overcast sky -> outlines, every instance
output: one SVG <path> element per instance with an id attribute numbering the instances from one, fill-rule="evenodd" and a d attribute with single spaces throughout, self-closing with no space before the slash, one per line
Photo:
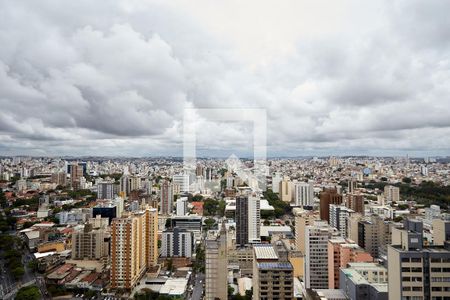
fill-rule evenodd
<path id="1" fill-rule="evenodd" d="M 345 154 L 393 155 L 450 155 L 450 1 L 391 1 L 323 1 L 319 0 L 267 1 L 136 1 L 124 0 L 30 1 L 4 0 L 0 2 L 0 155 L 182 155 L 184 108 L 266 108 L 268 154 L 274 156 Z M 199 155 L 246 155 L 252 152 L 252 125 L 244 122 L 212 122 L 199 119 L 196 125 L 198 136 Z"/>

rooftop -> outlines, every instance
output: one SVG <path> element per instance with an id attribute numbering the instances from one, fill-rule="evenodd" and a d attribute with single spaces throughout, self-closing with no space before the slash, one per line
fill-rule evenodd
<path id="1" fill-rule="evenodd" d="M 254 250 L 256 258 L 257 259 L 278 259 L 278 256 L 273 246 L 271 245 L 254 245 Z"/>
<path id="2" fill-rule="evenodd" d="M 293 270 L 293 268 L 290 262 L 258 262 L 257 265 L 258 269 L 269 270 L 277 269 L 280 270 Z"/>
<path id="3" fill-rule="evenodd" d="M 184 278 L 169 278 L 164 284 L 161 288 L 159 292 L 161 294 L 165 294 L 171 296 L 180 296 L 184 294 L 186 290 L 187 286 L 188 280 Z"/>

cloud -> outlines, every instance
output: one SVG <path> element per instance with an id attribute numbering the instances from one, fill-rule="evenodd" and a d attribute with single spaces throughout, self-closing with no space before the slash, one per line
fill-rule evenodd
<path id="1" fill-rule="evenodd" d="M 450 8 L 446 1 L 381 1 L 363 4 L 359 1 L 344 1 L 338 4 L 321 1 L 288 1 L 275 7 L 266 1 L 229 1 L 212 4 L 203 0 L 194 5 L 189 1 L 80 1 L 64 3 L 57 1 L 2 1 L 0 7 L 0 154 L 67 155 L 182 155 L 183 108 L 266 108 L 268 117 L 268 149 L 270 155 L 385 153 L 415 153 L 448 154 L 450 126 L 449 108 L 450 104 L 450 33 L 446 13 Z M 206 122 L 200 118 L 195 126 L 202 128 L 198 148 L 201 155 L 230 153 L 251 154 L 251 129 L 246 124 L 227 122 Z"/>

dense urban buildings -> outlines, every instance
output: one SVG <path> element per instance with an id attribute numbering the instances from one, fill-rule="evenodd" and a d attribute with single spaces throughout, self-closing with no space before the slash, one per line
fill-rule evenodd
<path id="1" fill-rule="evenodd" d="M 101 298 L 116 295 L 126 299 L 151 293 L 158 297 L 166 296 L 182 299 L 225 299 L 242 297 L 246 299 L 398 299 L 445 299 L 448 295 L 447 268 L 450 233 L 450 217 L 445 203 L 433 204 L 414 197 L 417 192 L 423 197 L 431 197 L 435 188 L 444 195 L 449 182 L 445 171 L 449 165 L 444 163 L 429 164 L 426 179 L 421 168 L 423 161 L 407 164 L 404 160 L 332 157 L 328 158 L 271 160 L 267 190 L 252 189 L 225 161 L 218 159 L 199 160 L 192 182 L 187 190 L 182 163 L 174 159 L 84 161 L 67 165 L 78 165 L 83 172 L 78 189 L 74 189 L 64 160 L 44 159 L 0 159 L 1 177 L 9 180 L 0 183 L 3 211 L 14 224 L 4 236 L 14 232 L 26 247 L 23 257 L 29 252 L 44 280 L 40 286 L 50 293 L 59 293 L 73 297 L 81 292 Z M 15 263 L 12 258 L 6 258 L 5 270 L 13 283 L 15 271 L 8 266 Z M 414 183 L 404 183 L 406 174 L 415 179 Z M 24 174 L 19 178 L 11 185 L 12 174 Z M 283 199 L 281 193 L 288 195 L 287 187 L 291 187 L 290 196 Z M 14 292 L 13 286 L 7 282 L 3 286 Z M 429 183 L 430 177 L 438 183 Z"/>

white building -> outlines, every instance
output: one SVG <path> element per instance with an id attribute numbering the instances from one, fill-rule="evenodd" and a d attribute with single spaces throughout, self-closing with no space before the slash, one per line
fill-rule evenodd
<path id="1" fill-rule="evenodd" d="M 346 237 L 348 233 L 347 230 L 347 220 L 352 213 L 354 213 L 354 211 L 342 205 L 331 204 L 329 207 L 330 218 L 330 226 L 337 229 L 340 233 L 342 237 Z"/>
<path id="2" fill-rule="evenodd" d="M 307 206 L 311 206 L 313 205 L 314 197 L 314 187 L 312 182 L 304 183 L 306 182 L 298 182 L 294 183 L 294 201 L 296 206 L 300 206 L 302 207 Z"/>
<path id="3" fill-rule="evenodd" d="M 431 223 L 432 225 L 434 219 L 439 219 L 441 216 L 441 211 L 440 206 L 436 205 L 432 205 L 428 208 L 429 207 L 425 208 L 425 216 L 424 223 L 427 225 L 431 226 Z"/>
<path id="4" fill-rule="evenodd" d="M 260 208 L 261 208 L 260 201 L 259 197 L 249 197 L 248 206 L 248 215 L 249 219 L 248 228 L 248 238 L 250 243 L 257 243 L 261 241 L 260 234 L 260 228 L 261 224 L 260 215 L 261 217 Z"/>
<path id="5" fill-rule="evenodd" d="M 113 183 L 109 181 L 104 181 L 106 182 L 99 182 L 97 186 L 97 198 L 100 199 L 113 199 L 114 197 L 114 185 Z"/>
<path id="6" fill-rule="evenodd" d="M 178 199 L 177 198 L 176 207 L 176 215 L 179 216 L 184 216 L 187 214 L 188 210 L 188 198 L 186 197 L 182 197 Z"/>
<path id="7" fill-rule="evenodd" d="M 272 177 L 272 189 L 274 193 L 279 193 L 279 185 L 282 179 L 282 177 L 281 173 L 277 172 Z"/>
<path id="8" fill-rule="evenodd" d="M 179 187 L 179 191 L 182 193 L 188 192 L 190 191 L 189 176 L 190 175 L 184 174 L 179 174 L 177 175 L 173 175 L 172 180 L 172 184 L 180 186 Z"/>
<path id="9" fill-rule="evenodd" d="M 182 229 L 176 227 L 172 230 L 164 231 L 162 234 L 161 257 L 186 257 L 191 258 L 194 252 L 194 236 L 193 232 Z"/>
<path id="10" fill-rule="evenodd" d="M 309 226 L 306 226 L 305 235 L 305 254 L 304 273 L 305 287 L 313 289 L 328 289 L 328 240 L 334 236 L 339 236 L 336 230 L 330 227 L 326 221 L 314 221 L 313 225 Z"/>

